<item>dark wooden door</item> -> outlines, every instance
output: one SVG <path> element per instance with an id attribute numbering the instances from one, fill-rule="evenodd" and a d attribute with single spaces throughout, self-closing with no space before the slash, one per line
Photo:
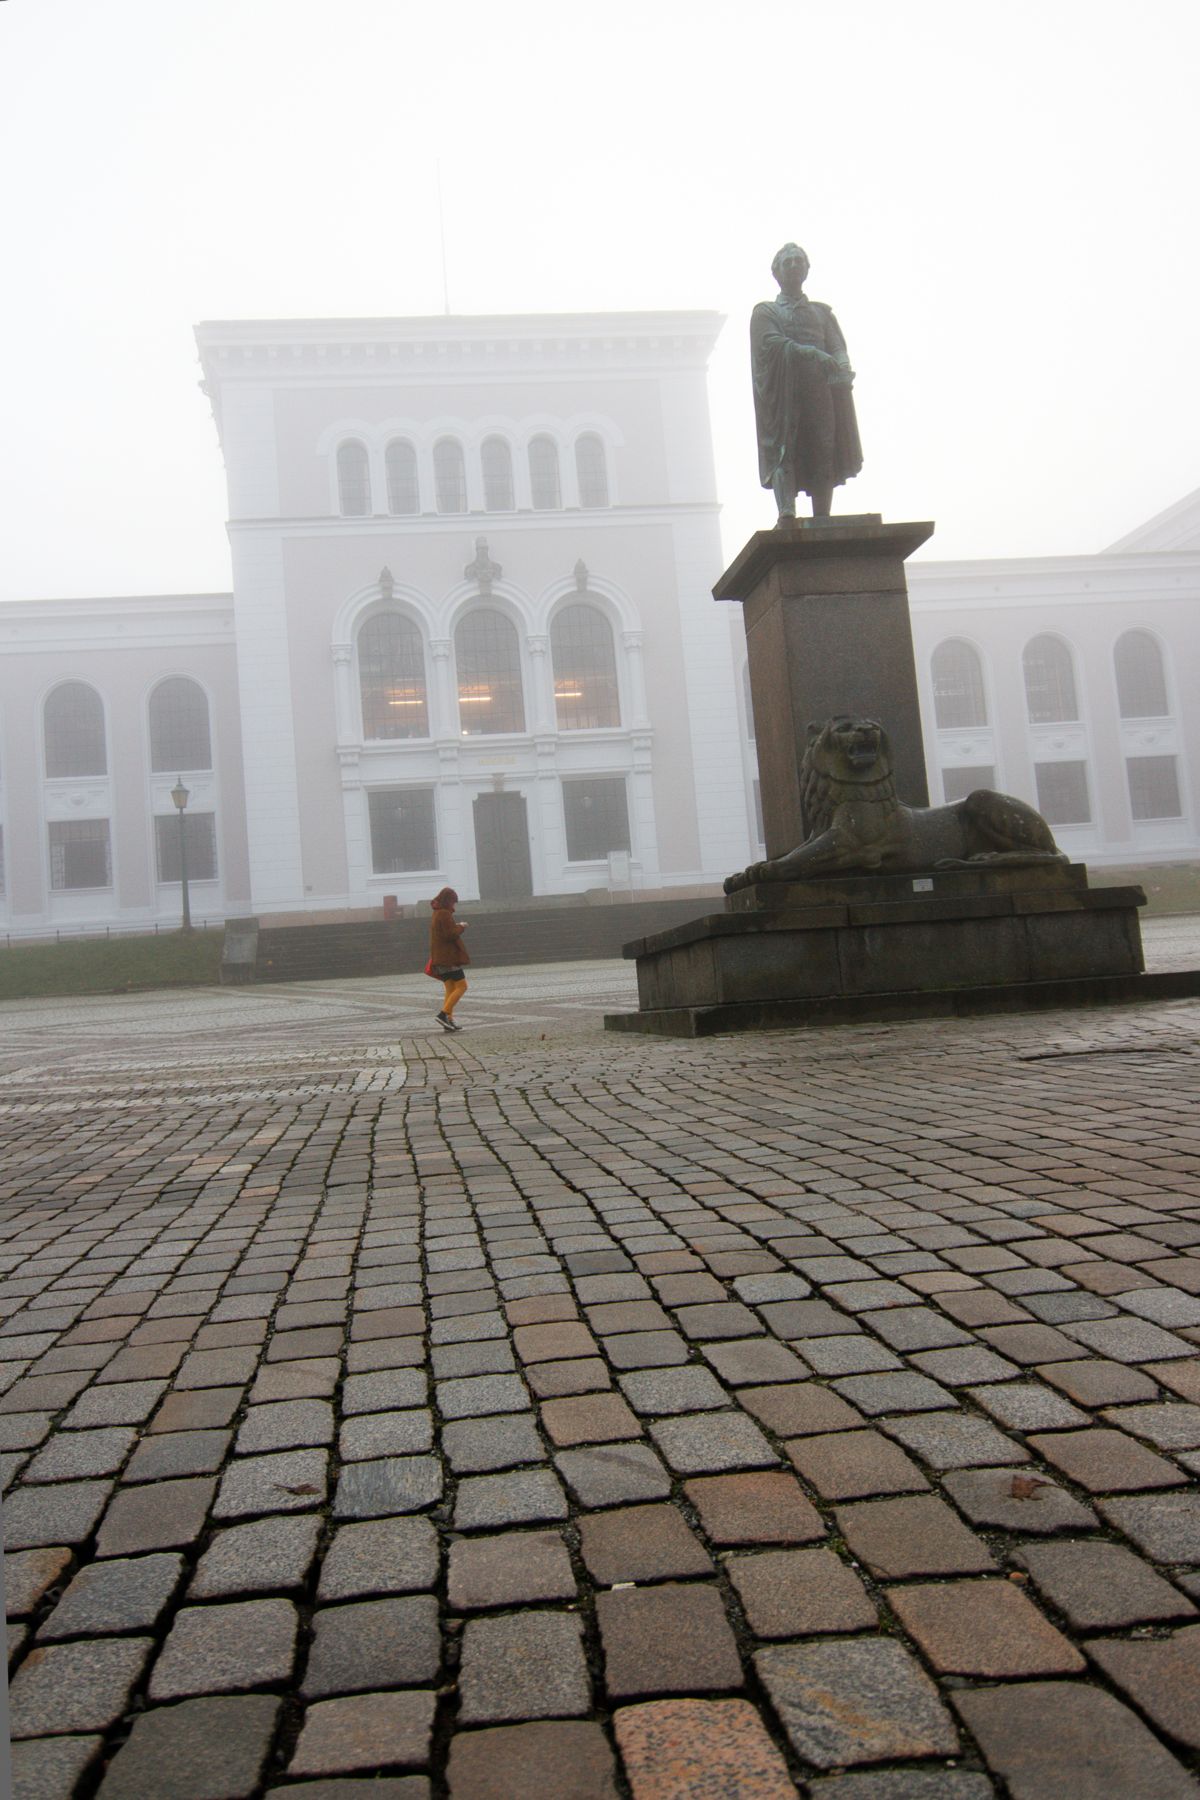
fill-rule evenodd
<path id="1" fill-rule="evenodd" d="M 521 794 L 501 792 L 480 795 L 474 802 L 474 823 L 480 896 L 481 900 L 511 900 L 532 896 L 533 889 L 525 798 Z"/>

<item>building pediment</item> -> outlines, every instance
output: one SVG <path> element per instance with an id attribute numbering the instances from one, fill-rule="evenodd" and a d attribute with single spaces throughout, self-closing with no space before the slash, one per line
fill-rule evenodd
<path id="1" fill-rule="evenodd" d="M 1200 487 L 1108 547 L 1108 552 L 1200 552 Z"/>

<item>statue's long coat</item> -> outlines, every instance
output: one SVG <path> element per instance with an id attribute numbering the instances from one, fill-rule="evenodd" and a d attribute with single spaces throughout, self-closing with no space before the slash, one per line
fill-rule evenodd
<path id="1" fill-rule="evenodd" d="M 804 298 L 790 302 L 781 295 L 777 301 L 757 304 L 751 318 L 752 371 L 762 485 L 769 488 L 784 465 L 790 471 L 798 492 L 839 485 L 862 469 L 862 453 L 851 389 L 847 386 L 830 386 L 815 359 L 796 354 L 794 345 L 813 345 L 830 355 L 846 358 L 846 343 L 830 306 Z"/>

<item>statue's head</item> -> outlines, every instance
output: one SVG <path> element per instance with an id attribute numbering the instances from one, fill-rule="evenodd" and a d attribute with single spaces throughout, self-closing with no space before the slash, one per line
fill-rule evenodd
<path id="1" fill-rule="evenodd" d="M 772 273 L 778 283 L 783 287 L 785 270 L 798 270 L 800 283 L 806 279 L 810 268 L 809 260 L 804 250 L 794 242 L 788 242 L 778 251 L 771 265 Z"/>

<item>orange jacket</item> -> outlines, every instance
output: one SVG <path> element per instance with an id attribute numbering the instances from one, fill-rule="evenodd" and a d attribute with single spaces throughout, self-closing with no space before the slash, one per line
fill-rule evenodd
<path id="1" fill-rule="evenodd" d="M 445 967 L 456 967 L 470 963 L 470 956 L 462 940 L 465 927 L 455 919 L 453 914 L 444 908 L 437 908 L 432 911 L 430 939 L 430 959 L 433 964 Z"/>

